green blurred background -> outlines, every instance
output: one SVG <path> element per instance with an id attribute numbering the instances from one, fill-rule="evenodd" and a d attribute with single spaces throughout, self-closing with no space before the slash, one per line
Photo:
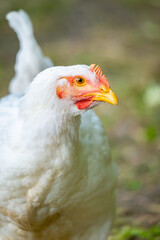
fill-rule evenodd
<path id="1" fill-rule="evenodd" d="M 102 121 L 108 135 L 112 151 L 112 156 L 117 162 L 120 172 L 119 188 L 117 194 L 117 219 L 114 226 L 110 240 L 134 240 L 145 239 L 156 240 L 160 239 L 160 87 L 159 83 L 160 79 L 160 0 L 154 0 L 46 0 L 30 0 L 26 1 L 18 0 L 0 0 L 0 97 L 4 96 L 8 91 L 8 84 L 14 74 L 14 69 L 15 57 L 19 47 L 15 33 L 9 28 L 4 16 L 8 11 L 23 9 L 28 12 L 33 22 L 36 37 L 45 54 L 51 58 L 55 65 L 89 64 L 94 63 L 99 64 L 109 80 L 111 87 L 117 95 L 119 99 L 119 103 L 118 107 L 107 105 L 107 104 L 99 106 L 96 110 Z"/>

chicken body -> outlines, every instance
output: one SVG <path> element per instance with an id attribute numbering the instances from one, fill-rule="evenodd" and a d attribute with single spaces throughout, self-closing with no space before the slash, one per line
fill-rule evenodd
<path id="1" fill-rule="evenodd" d="M 99 119 L 92 109 L 86 112 L 78 110 L 69 100 L 66 104 L 63 100 L 57 98 L 56 91 L 57 82 L 64 76 L 69 76 L 74 75 L 74 70 L 79 76 L 82 71 L 85 78 L 95 75 L 85 66 L 77 65 L 69 67 L 52 67 L 40 73 L 30 85 L 29 88 L 23 96 L 12 94 L 2 99 L 0 103 L 0 218 L 0 240 L 7 240 L 13 239 L 20 240 L 93 240 L 106 240 L 109 234 L 114 217 L 115 207 L 115 191 L 117 179 L 117 171 L 115 165 L 111 160 L 107 137 Z"/>

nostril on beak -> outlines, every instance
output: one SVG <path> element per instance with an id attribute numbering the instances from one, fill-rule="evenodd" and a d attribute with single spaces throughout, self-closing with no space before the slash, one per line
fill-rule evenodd
<path id="1" fill-rule="evenodd" d="M 109 92 L 109 88 L 107 88 L 104 84 L 103 87 L 102 85 L 100 89 L 101 93 L 108 93 Z"/>

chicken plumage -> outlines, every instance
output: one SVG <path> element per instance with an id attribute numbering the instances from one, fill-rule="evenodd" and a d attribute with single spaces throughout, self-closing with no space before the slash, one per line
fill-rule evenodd
<path id="1" fill-rule="evenodd" d="M 116 104 L 117 100 L 100 68 L 95 66 L 78 65 L 65 67 L 51 67 L 41 72 L 32 80 L 33 76 L 45 67 L 38 63 L 40 67 L 32 71 L 33 66 L 32 57 L 41 63 L 46 60 L 39 49 L 37 53 L 28 42 L 36 42 L 33 35 L 31 22 L 25 12 L 21 11 L 9 13 L 8 17 L 10 24 L 18 34 L 21 48 L 16 64 L 16 74 L 11 86 L 11 94 L 1 99 L 0 104 L 0 224 L 0 239 L 33 240 L 106 240 L 109 234 L 114 217 L 115 209 L 115 191 L 117 179 L 117 169 L 111 158 L 106 134 L 99 119 L 91 108 L 104 101 Z M 31 32 L 30 39 L 23 44 L 23 30 Z M 31 53 L 29 63 L 25 62 L 26 47 Z M 28 73 L 28 80 L 23 84 L 23 77 Z"/>
<path id="2" fill-rule="evenodd" d="M 21 9 L 18 13 L 13 11 L 13 12 L 8 13 L 6 17 L 10 25 L 16 33 L 19 40 L 20 46 L 20 48 L 18 52 L 16 57 L 15 72 L 16 73 L 10 84 L 9 88 L 11 93 L 17 94 L 21 94 L 25 92 L 28 86 L 35 76 L 41 71 L 49 67 L 52 67 L 53 65 L 52 61 L 47 57 L 44 57 L 42 52 L 35 38 L 34 39 L 32 23 L 29 18 L 27 14 L 22 10 Z"/>

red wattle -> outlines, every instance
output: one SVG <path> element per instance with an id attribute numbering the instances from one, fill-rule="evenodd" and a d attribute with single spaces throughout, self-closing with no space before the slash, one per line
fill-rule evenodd
<path id="1" fill-rule="evenodd" d="M 90 100 L 81 100 L 77 102 L 76 101 L 76 105 L 79 110 L 82 110 L 87 108 L 91 105 L 92 101 Z"/>

